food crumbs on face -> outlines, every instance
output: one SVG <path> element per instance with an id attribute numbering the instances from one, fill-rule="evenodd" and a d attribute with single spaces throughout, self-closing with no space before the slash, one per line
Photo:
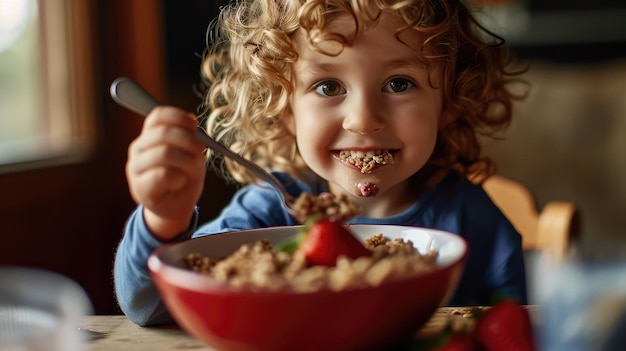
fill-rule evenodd
<path id="1" fill-rule="evenodd" d="M 339 154 L 339 159 L 349 163 L 360 169 L 361 173 L 371 173 L 372 169 L 378 164 L 386 165 L 394 163 L 393 155 L 387 150 L 376 150 L 364 152 L 365 151 L 341 150 Z"/>
<path id="2" fill-rule="evenodd" d="M 363 197 L 368 197 L 375 196 L 378 194 L 379 190 L 378 186 L 375 184 L 371 182 L 365 182 L 361 183 L 358 183 L 357 186 L 359 189 Z"/>
<path id="3" fill-rule="evenodd" d="M 414 248 L 411 241 L 400 239 L 389 240 L 381 233 L 369 237 L 363 244 L 372 252 L 372 256 L 363 256 L 353 260 L 340 256 L 335 267 L 308 266 L 302 252 L 289 253 L 277 252 L 267 240 L 262 240 L 252 244 L 243 245 L 231 255 L 222 259 L 214 260 L 193 252 L 185 258 L 185 263 L 190 270 L 209 275 L 219 282 L 224 282 L 235 288 L 243 288 L 258 291 L 267 291 L 288 290 L 296 292 L 307 292 L 325 290 L 339 291 L 370 286 L 377 286 L 389 281 L 404 279 L 434 269 L 436 264 L 437 251 L 422 254 Z"/>

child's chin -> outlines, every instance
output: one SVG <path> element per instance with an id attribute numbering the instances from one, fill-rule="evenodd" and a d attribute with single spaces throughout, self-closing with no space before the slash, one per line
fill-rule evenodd
<path id="1" fill-rule="evenodd" d="M 360 182 L 356 185 L 358 192 L 357 196 L 366 197 L 373 197 L 377 196 L 380 190 L 379 186 L 375 183 L 367 181 L 362 181 L 364 182 Z"/>

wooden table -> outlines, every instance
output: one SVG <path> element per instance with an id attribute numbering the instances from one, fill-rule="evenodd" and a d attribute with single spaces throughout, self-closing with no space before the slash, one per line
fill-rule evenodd
<path id="1" fill-rule="evenodd" d="M 202 342 L 187 334 L 177 327 L 152 327 L 146 328 L 137 326 L 124 316 L 118 315 L 97 315 L 85 317 L 81 330 L 85 333 L 85 351 L 149 351 L 184 350 L 207 351 L 219 351 L 206 346 Z M 467 319 L 471 308 L 444 307 L 439 309 L 416 335 L 417 339 L 430 337 L 442 331 L 446 324 L 452 320 L 462 320 Z M 537 306 L 528 306 L 532 316 L 536 315 Z"/>
<path id="2" fill-rule="evenodd" d="M 177 327 L 152 327 L 146 328 L 138 326 L 122 315 L 97 315 L 85 317 L 81 330 L 85 332 L 84 338 L 85 346 L 84 351 L 145 351 L 186 350 L 209 351 L 218 351 L 204 345 L 202 342 L 187 334 Z"/>

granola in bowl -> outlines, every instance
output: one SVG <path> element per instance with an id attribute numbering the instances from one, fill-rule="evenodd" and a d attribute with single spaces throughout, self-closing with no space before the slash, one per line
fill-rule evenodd
<path id="1" fill-rule="evenodd" d="M 399 238 L 389 239 L 380 234 L 375 234 L 366 239 L 364 244 L 372 255 L 351 259 L 340 255 L 334 267 L 327 267 L 319 265 L 310 266 L 302 252 L 297 251 L 292 254 L 276 250 L 268 240 L 264 239 L 251 244 L 244 244 L 230 256 L 222 259 L 215 259 L 191 252 L 184 258 L 186 264 L 190 269 L 203 274 L 207 274 L 217 281 L 226 283 L 235 288 L 269 291 L 287 290 L 298 292 L 309 292 L 327 289 L 338 291 L 362 287 L 375 287 L 389 281 L 400 280 L 424 272 L 435 269 L 437 252 L 433 250 L 422 254 L 414 247 L 412 241 Z"/>

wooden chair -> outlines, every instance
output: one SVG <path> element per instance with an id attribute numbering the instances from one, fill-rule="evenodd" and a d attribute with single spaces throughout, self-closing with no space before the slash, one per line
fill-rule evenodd
<path id="1" fill-rule="evenodd" d="M 484 181 L 483 187 L 488 194 L 522 236 L 522 244 L 525 251 L 541 251 L 541 259 L 547 259 L 554 262 L 558 262 L 562 260 L 567 252 L 571 241 L 579 236 L 579 218 L 576 206 L 572 202 L 552 201 L 548 202 L 539 212 L 534 197 L 526 187 L 519 183 L 495 174 Z"/>

